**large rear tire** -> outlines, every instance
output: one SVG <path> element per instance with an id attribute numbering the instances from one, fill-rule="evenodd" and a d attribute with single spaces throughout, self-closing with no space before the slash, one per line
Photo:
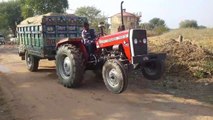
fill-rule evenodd
<path id="1" fill-rule="evenodd" d="M 105 84 L 108 90 L 116 94 L 122 93 L 122 92 L 126 90 L 128 84 L 128 80 L 126 72 L 122 64 L 118 61 L 114 59 L 106 61 L 103 67 L 102 73 L 104 81 Z"/>
<path id="2" fill-rule="evenodd" d="M 26 51 L 25 54 L 25 58 L 27 67 L 29 71 L 34 72 L 38 70 L 39 62 L 39 58 L 36 57 L 28 53 L 28 51 Z"/>
<path id="3" fill-rule="evenodd" d="M 161 78 L 164 72 L 164 63 L 163 61 L 155 60 L 157 61 L 152 61 L 148 62 L 143 65 L 142 72 L 145 78 L 147 78 L 149 80 L 157 80 Z"/>
<path id="4" fill-rule="evenodd" d="M 80 86 L 81 83 L 83 78 L 84 68 L 85 68 L 83 62 L 83 58 L 82 54 L 79 49 L 78 49 L 74 46 L 70 44 L 65 44 L 58 48 L 58 50 L 56 56 L 56 68 L 57 74 L 59 78 L 59 82 L 65 86 L 65 87 L 74 88 Z"/>

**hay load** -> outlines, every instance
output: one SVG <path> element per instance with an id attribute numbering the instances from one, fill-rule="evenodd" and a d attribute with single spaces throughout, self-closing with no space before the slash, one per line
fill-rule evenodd
<path id="1" fill-rule="evenodd" d="M 30 17 L 22 21 L 19 25 L 23 25 L 36 24 L 42 24 L 44 21 L 44 17 L 48 16 L 47 17 L 49 16 L 50 18 L 50 16 L 53 17 L 55 16 L 55 17 L 59 16 L 60 18 L 61 16 L 68 17 L 75 17 L 75 15 L 73 14 L 62 14 L 50 12 L 50 13 L 45 14 L 41 15 L 33 16 L 35 17 Z"/>
<path id="2" fill-rule="evenodd" d="M 23 25 L 34 24 L 41 24 L 42 22 L 43 17 L 46 16 L 58 16 L 63 14 L 53 13 L 52 12 L 45 14 L 41 15 L 33 16 L 35 17 L 30 17 L 22 21 L 19 25 Z"/>

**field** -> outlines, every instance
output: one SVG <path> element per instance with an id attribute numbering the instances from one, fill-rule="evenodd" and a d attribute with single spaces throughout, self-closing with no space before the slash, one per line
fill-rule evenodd
<path id="1" fill-rule="evenodd" d="M 181 35 L 183 36 L 185 41 L 189 41 L 198 45 L 205 49 L 209 50 L 212 54 L 213 52 L 213 29 L 175 29 L 177 30 L 172 30 L 169 32 L 165 33 L 162 35 L 154 37 L 150 37 L 151 42 L 158 45 L 162 45 L 169 40 L 173 39 L 177 39 L 179 35 Z"/>

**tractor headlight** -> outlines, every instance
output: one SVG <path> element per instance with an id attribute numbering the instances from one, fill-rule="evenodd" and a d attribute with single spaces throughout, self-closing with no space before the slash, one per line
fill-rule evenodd
<path id="1" fill-rule="evenodd" d="M 136 43 L 137 45 L 138 41 L 135 37 L 134 42 L 135 45 Z"/>
<path id="2" fill-rule="evenodd" d="M 147 39 L 145 37 L 143 40 L 144 45 L 145 44 L 147 43 Z"/>

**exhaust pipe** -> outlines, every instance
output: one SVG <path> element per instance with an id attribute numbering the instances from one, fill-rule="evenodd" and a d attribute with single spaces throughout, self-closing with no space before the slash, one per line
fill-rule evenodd
<path id="1" fill-rule="evenodd" d="M 121 27 L 121 31 L 125 30 L 125 28 L 123 16 L 123 5 L 124 1 L 122 1 L 121 4 L 121 20 L 122 24 Z"/>

